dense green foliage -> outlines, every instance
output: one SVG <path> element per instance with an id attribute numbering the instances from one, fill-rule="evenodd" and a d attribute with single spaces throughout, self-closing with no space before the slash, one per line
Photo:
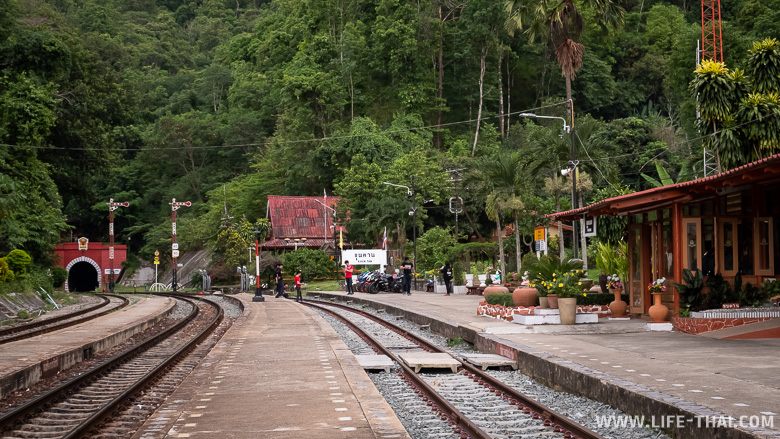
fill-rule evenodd
<path id="1" fill-rule="evenodd" d="M 584 203 L 669 181 L 702 177 L 701 146 L 715 147 L 725 168 L 777 151 L 779 120 L 777 43 L 766 39 L 780 32 L 776 0 L 723 3 L 724 47 L 728 66 L 696 68 L 693 55 L 700 32 L 697 4 L 672 0 L 605 2 L 561 2 L 574 8 L 521 17 L 528 25 L 507 26 L 507 8 L 522 7 L 524 1 L 371 0 L 357 3 L 340 0 L 152 0 L 140 1 L 0 0 L 0 255 L 19 248 L 31 256 L 33 265 L 49 267 L 53 245 L 77 235 L 100 241 L 108 239 L 107 199 L 131 202 L 115 212 L 116 238 L 145 260 L 170 244 L 170 199 L 191 200 L 194 206 L 178 210 L 178 237 L 182 250 L 207 248 L 216 252 L 215 265 L 226 275 L 247 262 L 257 220 L 266 215 L 266 195 L 322 195 L 323 189 L 345 198 L 337 213 L 349 231 L 348 241 L 371 246 L 380 241 L 386 226 L 391 247 L 406 247 L 415 225 L 419 236 L 437 227 L 455 232 L 455 217 L 447 207 L 451 195 L 464 199 L 455 240 L 490 239 L 509 224 L 514 238 L 499 247 L 512 267 L 527 252 L 533 227 L 544 222 L 542 215 L 569 206 L 571 189 L 558 175 L 568 160 L 573 139 L 586 187 L 577 187 Z M 566 118 L 566 83 L 560 73 L 571 69 L 576 136 L 561 131 L 561 120 L 528 119 L 519 112 Z M 621 239 L 624 225 L 619 218 L 599 221 L 599 240 L 614 243 Z M 581 26 L 562 35 L 548 19 L 561 13 Z M 696 129 L 695 93 L 702 95 L 702 135 Z M 413 186 L 414 196 L 383 182 Z M 440 262 L 440 254 L 423 254 L 427 265 Z M 563 37 L 569 52 L 553 46 Z"/>
<path id="2" fill-rule="evenodd" d="M 339 268 L 337 263 L 321 251 L 302 248 L 296 250 L 285 254 L 283 264 L 285 277 L 292 278 L 297 270 L 301 270 L 301 277 L 302 281 L 310 281 L 314 279 L 330 279 L 336 277 L 338 268 Z"/>

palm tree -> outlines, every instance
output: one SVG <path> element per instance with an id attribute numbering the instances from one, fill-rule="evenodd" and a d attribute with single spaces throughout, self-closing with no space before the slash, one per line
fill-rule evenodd
<path id="1" fill-rule="evenodd" d="M 471 169 L 466 178 L 466 185 L 474 184 L 485 194 L 486 200 L 485 210 L 489 219 L 496 221 L 496 226 L 499 244 L 499 254 L 502 276 L 506 275 L 501 220 L 502 213 L 508 211 L 513 213 L 515 228 L 516 254 L 518 271 L 521 263 L 520 250 L 519 212 L 523 209 L 524 186 L 522 167 L 522 157 L 519 152 L 501 151 L 494 157 L 482 157 L 473 161 Z"/>
<path id="2" fill-rule="evenodd" d="M 532 43 L 537 38 L 546 38 L 553 50 L 566 82 L 566 96 L 567 102 L 572 103 L 571 83 L 582 65 L 584 46 L 578 41 L 583 27 L 583 18 L 576 6 L 574 0 L 505 0 L 505 8 L 509 16 L 506 25 L 508 31 L 511 35 L 517 30 L 524 30 Z M 614 0 L 584 0 L 584 4 L 595 11 L 598 18 L 599 23 L 609 29 L 616 29 L 622 25 L 624 21 L 625 10 Z"/>

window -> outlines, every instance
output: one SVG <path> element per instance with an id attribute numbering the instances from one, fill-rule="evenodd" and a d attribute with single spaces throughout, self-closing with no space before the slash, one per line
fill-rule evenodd
<path id="1" fill-rule="evenodd" d="M 684 269 L 695 270 L 700 268 L 700 262 L 702 259 L 700 242 L 701 242 L 701 219 L 687 219 L 683 221 L 683 225 L 685 236 L 685 252 L 686 256 Z"/>
<path id="2" fill-rule="evenodd" d="M 737 226 L 738 220 L 732 219 L 725 219 L 720 222 L 720 232 L 721 239 L 719 255 L 719 260 L 722 261 L 722 267 L 721 274 L 725 276 L 735 276 L 737 272 L 736 264 L 738 259 L 737 248 Z"/>

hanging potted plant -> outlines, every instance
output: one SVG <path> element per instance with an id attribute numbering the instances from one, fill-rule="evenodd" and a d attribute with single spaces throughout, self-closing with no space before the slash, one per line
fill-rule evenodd
<path id="1" fill-rule="evenodd" d="M 649 284 L 648 288 L 653 298 L 653 304 L 649 309 L 649 314 L 653 320 L 654 323 L 660 323 L 665 322 L 668 315 L 669 309 L 661 303 L 662 295 L 666 290 L 665 283 L 666 279 L 662 277 Z"/>
<path id="2" fill-rule="evenodd" d="M 622 294 L 624 290 L 624 287 L 617 274 L 613 274 L 607 278 L 607 287 L 614 295 L 614 301 L 609 304 L 609 308 L 612 314 L 612 317 L 626 317 L 626 311 L 628 306 L 626 302 L 622 300 Z"/>
<path id="3" fill-rule="evenodd" d="M 549 289 L 548 298 L 548 302 L 550 294 L 556 294 L 557 298 L 561 324 L 572 325 L 576 323 L 576 305 L 577 297 L 583 290 L 582 283 L 579 278 L 583 272 L 581 269 L 564 273 L 553 280 Z"/>

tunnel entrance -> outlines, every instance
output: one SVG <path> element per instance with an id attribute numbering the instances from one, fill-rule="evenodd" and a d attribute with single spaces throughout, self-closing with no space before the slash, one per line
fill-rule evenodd
<path id="1" fill-rule="evenodd" d="M 72 292 L 88 292 L 96 290 L 99 286 L 98 275 L 97 271 L 93 265 L 87 262 L 83 261 L 75 264 L 71 267 L 68 276 L 68 289 Z"/>

